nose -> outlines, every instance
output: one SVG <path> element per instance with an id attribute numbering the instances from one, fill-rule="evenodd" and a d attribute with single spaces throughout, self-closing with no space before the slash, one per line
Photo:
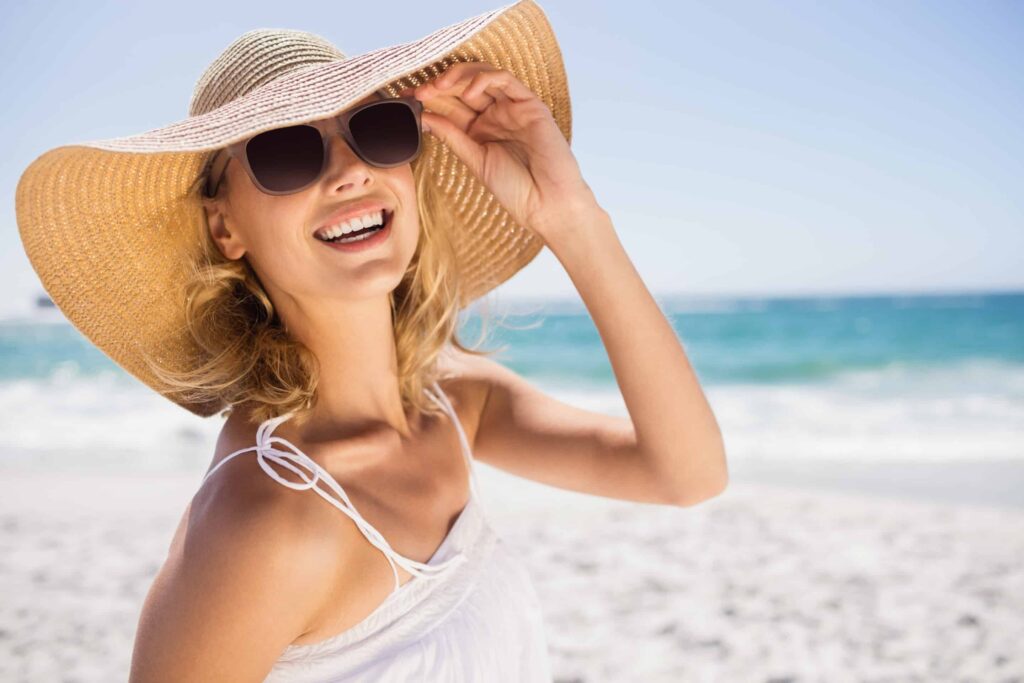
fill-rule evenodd
<path id="1" fill-rule="evenodd" d="M 372 185 L 374 180 L 373 169 L 355 153 L 341 134 L 336 131 L 329 136 L 329 152 L 328 167 L 325 172 L 323 181 L 327 190 L 332 193 L 343 193 L 348 192 Z"/>

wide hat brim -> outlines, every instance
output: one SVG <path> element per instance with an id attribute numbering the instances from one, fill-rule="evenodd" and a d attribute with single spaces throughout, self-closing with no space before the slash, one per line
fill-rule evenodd
<path id="1" fill-rule="evenodd" d="M 205 217 L 195 183 L 212 151 L 266 130 L 334 115 L 381 88 L 393 94 L 435 78 L 455 62 L 482 61 L 511 72 L 546 103 L 567 140 L 571 140 L 571 108 L 565 69 L 555 35 L 542 9 L 532 0 L 522 0 L 435 31 L 421 39 L 295 70 L 211 111 L 139 134 L 56 147 L 38 156 L 22 174 L 16 190 L 16 217 L 23 246 L 47 293 L 73 325 L 122 368 L 164 396 L 169 394 L 142 359 L 145 355 L 176 371 L 188 368 L 203 356 L 184 328 L 185 282 L 188 260 L 198 253 Z M 508 279 L 538 255 L 543 241 L 526 227 L 516 224 L 502 205 L 444 143 L 426 134 L 419 168 L 440 184 L 457 228 L 452 235 L 462 277 L 463 307 Z M 172 399 L 193 413 L 204 418 L 228 407 L 219 403 L 188 403 Z"/>

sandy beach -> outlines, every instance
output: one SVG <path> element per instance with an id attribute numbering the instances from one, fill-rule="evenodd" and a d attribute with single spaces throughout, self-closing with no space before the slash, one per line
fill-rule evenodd
<path id="1" fill-rule="evenodd" d="M 822 488 L 822 475 L 768 482 L 753 468 L 744 468 L 724 495 L 691 508 L 672 508 L 596 498 L 550 488 L 478 466 L 490 523 L 525 556 L 544 604 L 556 681 L 1022 681 L 1024 668 L 1024 508 L 955 502 L 938 497 L 901 498 Z M 200 479 L 200 473 L 90 474 L 4 471 L 0 477 L 0 681 L 126 681 L 140 604 L 164 556 L 179 514 Z M 865 469 L 855 483 L 870 485 Z"/>

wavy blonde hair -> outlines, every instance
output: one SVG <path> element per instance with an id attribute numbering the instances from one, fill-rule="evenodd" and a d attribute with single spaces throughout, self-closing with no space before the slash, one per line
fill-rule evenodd
<path id="1" fill-rule="evenodd" d="M 153 371 L 168 388 L 164 393 L 173 399 L 230 406 L 221 411 L 221 418 L 231 414 L 238 404 L 252 405 L 251 417 L 259 422 L 287 413 L 295 413 L 294 421 L 303 423 L 315 403 L 320 374 L 316 357 L 305 345 L 288 335 L 262 284 L 246 259 L 230 260 L 220 252 L 204 220 L 197 255 L 190 259 L 186 293 L 185 321 L 188 333 L 203 353 L 203 360 L 183 373 L 150 363 Z M 438 357 L 448 344 L 470 354 L 485 355 L 501 350 L 464 346 L 458 335 L 458 319 L 461 297 L 460 273 L 449 231 L 454 221 L 446 212 L 435 180 L 418 171 L 431 151 L 427 148 L 412 164 L 421 230 L 418 246 L 401 281 L 389 295 L 393 319 L 399 383 L 403 406 L 425 414 L 440 414 L 440 408 L 426 398 L 423 389 L 439 378 Z M 209 162 L 189 191 L 203 196 L 209 171 Z M 227 173 L 223 173 L 216 197 L 227 191 Z M 481 316 L 483 325 L 477 346 L 486 338 L 486 316 Z M 481 299 L 485 311 L 490 307 L 486 297 Z"/>

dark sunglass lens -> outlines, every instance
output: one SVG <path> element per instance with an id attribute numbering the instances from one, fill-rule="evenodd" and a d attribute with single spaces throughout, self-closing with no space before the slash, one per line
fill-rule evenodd
<path id="1" fill-rule="evenodd" d="M 368 162 L 380 164 L 398 164 L 406 162 L 413 158 L 419 147 L 420 133 L 413 110 L 404 103 L 383 101 L 360 111 L 349 120 L 350 131 L 361 153 Z"/>
<path id="2" fill-rule="evenodd" d="M 265 188 L 272 191 L 284 192 L 301 188 L 316 179 L 322 169 L 324 150 L 322 138 L 318 129 L 308 125 L 297 125 L 272 130 L 256 135 L 246 144 L 246 154 L 254 175 Z"/>

